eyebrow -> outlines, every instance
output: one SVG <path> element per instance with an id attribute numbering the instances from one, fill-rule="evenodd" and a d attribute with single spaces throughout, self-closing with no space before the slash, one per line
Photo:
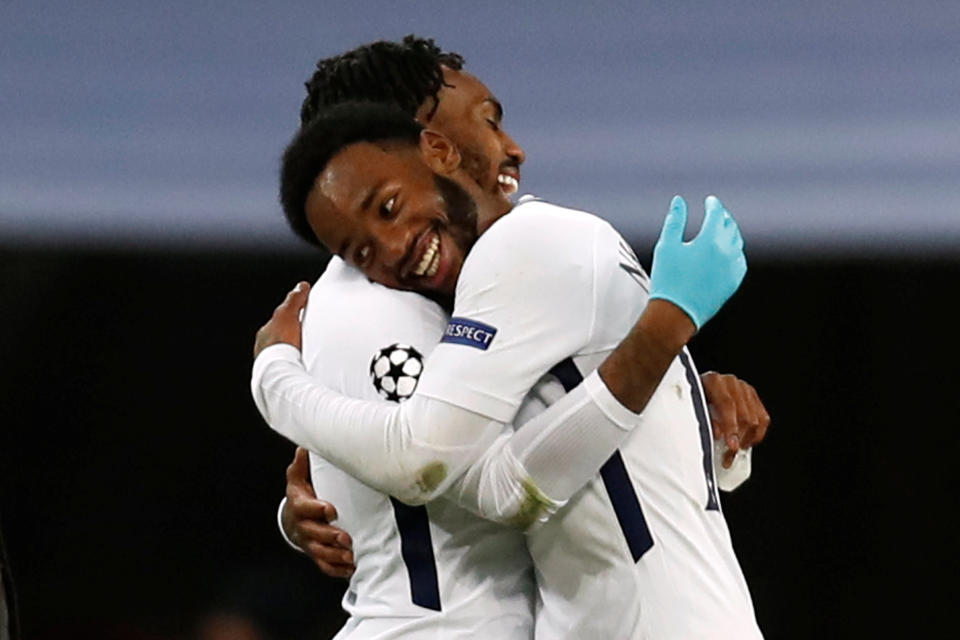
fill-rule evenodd
<path id="1" fill-rule="evenodd" d="M 380 181 L 367 189 L 360 204 L 361 211 L 365 211 L 369 208 L 386 181 Z M 343 259 L 343 255 L 350 243 L 349 237 L 341 243 L 336 254 Z"/>
<path id="2" fill-rule="evenodd" d="M 501 104 L 497 99 L 491 96 L 484 100 L 485 103 L 490 103 L 494 108 L 496 112 L 496 118 L 501 121 L 503 117 L 503 108 Z"/>
<path id="3" fill-rule="evenodd" d="M 371 205 L 377 194 L 384 184 L 384 181 L 380 181 L 367 190 L 363 199 L 360 204 L 361 210 L 366 211 Z"/>

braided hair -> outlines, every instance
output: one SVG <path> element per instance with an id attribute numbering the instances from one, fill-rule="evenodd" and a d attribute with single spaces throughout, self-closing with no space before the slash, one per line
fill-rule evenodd
<path id="1" fill-rule="evenodd" d="M 465 61 L 459 53 L 441 51 L 432 40 L 409 35 L 400 42 L 379 41 L 364 45 L 340 55 L 318 61 L 313 76 L 305 83 L 307 94 L 300 111 L 301 126 L 308 124 L 325 108 L 348 101 L 374 102 L 396 107 L 413 117 L 429 96 L 435 101 L 427 118 L 432 118 L 438 106 L 437 94 L 444 84 L 441 65 L 459 71 Z"/>

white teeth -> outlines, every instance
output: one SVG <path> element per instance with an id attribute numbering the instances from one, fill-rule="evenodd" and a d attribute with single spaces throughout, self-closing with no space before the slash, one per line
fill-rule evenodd
<path id="1" fill-rule="evenodd" d="M 434 235 L 428 247 L 413 272 L 414 276 L 422 276 L 427 273 L 428 267 L 433 271 L 427 275 L 435 275 L 439 261 L 439 255 L 437 251 L 439 244 L 439 237 Z"/>
<path id="2" fill-rule="evenodd" d="M 439 252 L 436 252 L 434 258 L 426 272 L 427 277 L 433 277 L 437 272 L 439 267 L 440 257 Z"/>
<path id="3" fill-rule="evenodd" d="M 501 186 L 501 190 L 507 195 L 511 195 L 517 191 L 519 186 L 517 179 L 512 176 L 505 174 L 499 174 L 497 180 L 498 184 Z"/>

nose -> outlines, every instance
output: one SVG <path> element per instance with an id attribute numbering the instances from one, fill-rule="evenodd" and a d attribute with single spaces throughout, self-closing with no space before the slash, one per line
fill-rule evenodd
<path id="1" fill-rule="evenodd" d="M 521 147 L 508 135 L 505 134 L 505 152 L 508 157 L 515 161 L 518 166 L 522 164 L 525 160 L 525 153 Z"/>
<path id="2" fill-rule="evenodd" d="M 397 220 L 380 220 L 371 231 L 375 244 L 375 250 L 378 261 L 384 267 L 391 270 L 398 270 L 401 266 L 414 239 L 414 233 L 412 227 L 402 224 Z"/>

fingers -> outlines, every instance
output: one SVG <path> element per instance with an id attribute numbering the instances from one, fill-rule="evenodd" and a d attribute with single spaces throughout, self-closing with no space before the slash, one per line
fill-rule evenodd
<path id="1" fill-rule="evenodd" d="M 730 219 L 734 226 L 735 231 L 734 244 L 735 250 L 742 251 L 744 247 L 744 240 L 738 223 L 731 216 Z"/>
<path id="2" fill-rule="evenodd" d="M 291 514 L 298 522 L 299 528 L 299 521 L 315 521 L 329 524 L 337 519 L 337 512 L 334 505 L 326 501 L 320 500 L 313 496 L 312 486 L 309 495 L 305 493 L 297 493 L 291 498 L 288 492 L 288 503 Z"/>
<path id="3" fill-rule="evenodd" d="M 290 465 L 287 467 L 286 474 L 287 483 L 307 487 L 309 487 L 311 496 L 313 494 L 310 473 L 309 456 L 307 450 L 301 447 L 297 447 L 294 458 Z"/>
<path id="4" fill-rule="evenodd" d="M 324 515 L 324 519 L 328 522 L 333 522 L 338 518 L 338 514 L 336 509 L 333 504 L 326 501 L 320 501 L 323 511 Z"/>
<path id="5" fill-rule="evenodd" d="M 274 315 L 283 314 L 297 314 L 298 321 L 300 312 L 306 305 L 310 288 L 309 282 L 301 281 L 288 293 L 284 300 L 276 309 Z"/>
<path id="6" fill-rule="evenodd" d="M 671 201 L 670 207 L 662 228 L 659 241 L 675 243 L 682 242 L 687 222 L 687 206 L 685 200 L 680 196 L 676 194 Z"/>
<path id="7" fill-rule="evenodd" d="M 710 195 L 704 200 L 705 214 L 704 221 L 702 225 L 702 229 L 710 229 L 717 233 L 722 232 L 728 235 L 732 243 L 739 243 L 741 247 L 743 239 L 738 224 L 722 202 L 715 195 Z"/>
<path id="8" fill-rule="evenodd" d="M 715 439 L 723 439 L 729 448 L 735 452 L 739 449 L 740 417 L 737 410 L 737 404 L 726 390 L 719 390 L 710 396 L 708 406 L 712 420 Z"/>
<path id="9" fill-rule="evenodd" d="M 723 460 L 723 466 L 728 467 L 737 451 L 747 449 L 761 442 L 765 436 L 770 423 L 770 416 L 753 386 L 733 375 L 708 372 L 701 376 L 713 425 L 714 439 L 723 438 L 728 448 Z"/>
<path id="10" fill-rule="evenodd" d="M 283 302 L 275 308 L 271 318 L 256 333 L 253 352 L 254 358 L 258 357 L 261 352 L 268 347 L 278 343 L 287 343 L 300 350 L 301 342 L 301 317 L 307 303 L 310 286 L 307 282 L 300 282 L 288 293 Z"/>
<path id="11" fill-rule="evenodd" d="M 735 458 L 737 452 L 732 450 L 727 450 L 724 454 L 723 458 L 722 463 L 723 468 L 729 469 L 732 465 Z"/>
<path id="12" fill-rule="evenodd" d="M 348 578 L 355 570 L 352 548 L 352 540 L 347 533 L 331 525 L 308 521 L 298 523 L 297 536 L 300 548 L 307 553 L 322 571 L 330 576 Z"/>
<path id="13" fill-rule="evenodd" d="M 763 441 L 771 421 L 770 416 L 758 395 L 754 387 L 741 380 L 746 398 L 745 402 L 751 409 L 751 428 L 742 435 L 743 447 L 751 447 Z"/>
<path id="14" fill-rule="evenodd" d="M 747 262 L 746 258 L 741 249 L 741 253 L 737 258 L 735 262 L 735 271 L 738 282 L 737 287 L 742 282 L 748 270 Z"/>
<path id="15" fill-rule="evenodd" d="M 724 438 L 728 446 L 735 449 L 739 447 L 738 439 L 731 439 L 731 437 L 739 435 L 739 426 L 738 404 L 731 392 L 730 380 L 733 376 L 719 374 L 712 371 L 701 374 L 701 382 L 703 386 L 713 426 L 714 439 Z"/>
<path id="16" fill-rule="evenodd" d="M 723 438 L 727 448 L 722 461 L 724 467 L 729 468 L 737 452 L 748 449 L 763 440 L 770 421 L 770 417 L 755 390 L 750 384 L 733 375 L 707 372 L 702 377 L 711 417 L 713 422 L 715 439 Z"/>
<path id="17" fill-rule="evenodd" d="M 353 552 L 336 545 L 327 544 L 316 541 L 310 541 L 302 547 L 320 569 L 329 576 L 349 578 L 355 569 Z"/>
<path id="18" fill-rule="evenodd" d="M 759 417 L 756 404 L 753 402 L 752 387 L 744 381 L 739 379 L 731 375 L 731 395 L 735 398 L 740 416 L 738 428 L 740 448 L 749 448 L 753 443 L 753 435 L 758 427 Z"/>
<path id="19" fill-rule="evenodd" d="M 355 570 L 355 566 L 352 564 L 332 564 L 316 558 L 313 558 L 315 563 L 320 569 L 322 572 L 331 577 L 347 579 L 351 577 Z"/>
<path id="20" fill-rule="evenodd" d="M 297 523 L 296 528 L 297 539 L 305 544 L 313 543 L 325 546 L 336 547 L 342 550 L 352 550 L 352 539 L 347 532 L 331 524 L 314 520 L 302 520 Z"/>
<path id="21" fill-rule="evenodd" d="M 701 233 L 706 232 L 713 234 L 718 233 L 725 225 L 726 221 L 729 216 L 720 200 L 715 195 L 710 195 L 704 200 L 705 214 L 704 220 L 701 226 Z"/>

